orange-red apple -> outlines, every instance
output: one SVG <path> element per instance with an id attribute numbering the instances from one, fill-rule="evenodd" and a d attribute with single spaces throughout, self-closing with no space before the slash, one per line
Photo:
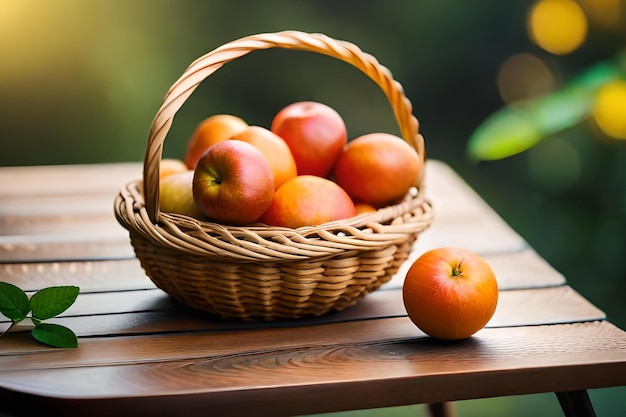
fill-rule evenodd
<path id="1" fill-rule="evenodd" d="M 294 157 L 299 175 L 316 175 L 322 177 L 328 176 L 347 141 L 347 130 L 344 121 L 337 111 L 324 104 L 311 101 L 303 101 L 290 104 L 279 111 L 272 120 L 271 130 L 286 141 Z"/>
<path id="2" fill-rule="evenodd" d="M 289 147 L 283 139 L 269 130 L 260 126 L 251 126 L 233 136 L 229 139 L 240 140 L 249 143 L 259 149 L 266 159 L 274 176 L 274 183 L 277 190 L 283 183 L 297 175 L 296 163 Z"/>
<path id="3" fill-rule="evenodd" d="M 407 272 L 403 286 L 403 300 L 409 317 L 415 325 L 427 334 L 435 338 L 450 340 L 456 340 L 468 338 L 485 326 L 495 313 L 499 294 L 497 281 L 493 271 L 484 258 L 464 248 L 440 247 L 426 252 L 416 259 Z"/>
<path id="4" fill-rule="evenodd" d="M 415 184 L 422 169 L 422 165 L 416 150 L 410 145 L 398 136 L 385 133 L 371 133 L 354 139 L 349 142 L 338 159 L 333 172 L 335 181 L 356 201 L 368 203 L 376 207 L 388 205 L 402 198 Z"/>
<path id="5" fill-rule="evenodd" d="M 238 225 L 253 223 L 267 210 L 274 194 L 274 181 L 272 172 L 263 154 L 251 144 L 236 140 L 227 140 L 218 143 L 209 148 L 201 157 L 196 166 L 193 179 L 193 194 L 195 202 L 204 214 L 215 221 Z"/>
<path id="6" fill-rule="evenodd" d="M 208 148 L 217 143 L 228 139 L 233 135 L 247 128 L 248 124 L 242 119 L 236 116 L 228 114 L 216 114 L 205 119 L 198 125 L 187 143 L 186 151 L 183 160 L 189 169 L 194 169 L 201 156 Z"/>
<path id="7" fill-rule="evenodd" d="M 160 211 L 165 212 L 184 214 L 199 219 L 205 218 L 203 214 L 197 206 L 193 197 L 192 184 L 194 173 L 193 169 L 171 174 L 161 179 L 159 184 L 160 196 L 159 201 L 160 207 Z"/>
<path id="8" fill-rule="evenodd" d="M 311 175 L 302 175 L 291 179 L 278 188 L 267 211 L 262 215 L 259 221 L 268 225 L 295 228 L 303 226 L 313 226 L 336 220 L 352 217 L 356 215 L 355 206 L 348 194 L 335 183 L 327 179 Z"/>

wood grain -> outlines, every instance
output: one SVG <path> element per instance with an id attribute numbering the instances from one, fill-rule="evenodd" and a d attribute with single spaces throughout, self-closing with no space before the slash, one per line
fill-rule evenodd
<path id="1" fill-rule="evenodd" d="M 59 398 L 68 416 L 72 410 L 82 412 L 81 399 L 106 399 L 106 413 L 121 412 L 130 404 L 139 407 L 148 415 L 168 415 L 184 402 L 190 404 L 185 410 L 186 415 L 199 415 L 204 405 L 217 415 L 262 415 L 275 416 L 475 398 L 563 390 L 572 390 L 626 383 L 626 338 L 623 332 L 606 322 L 591 322 L 579 324 L 485 329 L 471 339 L 453 343 L 437 342 L 415 333 L 414 327 L 403 317 L 372 322 L 372 327 L 353 322 L 346 333 L 335 332 L 336 339 L 330 344 L 322 339 L 326 331 L 310 326 L 295 336 L 290 328 L 275 331 L 273 345 L 262 350 L 246 347 L 234 332 L 228 344 L 181 337 L 176 349 L 197 352 L 193 358 L 174 360 L 170 344 L 162 345 L 161 354 L 147 362 L 140 338 L 123 345 L 108 346 L 97 340 L 84 342 L 82 351 L 49 351 L 45 361 L 30 360 L 22 371 L 3 367 L 0 373 L 0 400 L 21 391 Z M 123 351 L 128 357 L 137 356 L 137 362 L 121 366 L 111 361 L 94 366 L 85 360 L 95 350 Z M 164 397 L 181 396 L 180 401 Z M 264 331 L 255 331 L 260 338 Z"/>
<path id="2" fill-rule="evenodd" d="M 126 182 L 141 177 L 142 164 L 138 163 L 132 163 L 56 165 L 0 167 L 0 196 L 4 198 L 24 198 L 28 199 L 39 198 L 54 200 L 68 196 L 72 198 L 79 196 L 110 195 L 117 192 Z"/>
<path id="3" fill-rule="evenodd" d="M 118 230 L 107 229 L 98 235 L 87 230 L 79 234 L 24 235 L 16 236 L 0 236 L 0 263 L 21 262 L 46 262 L 107 260 L 116 259 L 128 259 L 135 256 L 127 236 Z"/>
<path id="4" fill-rule="evenodd" d="M 175 303 L 158 290 L 83 295 L 62 317 L 49 321 L 69 327 L 82 338 L 100 336 L 114 339 L 120 336 L 170 334 L 174 345 L 179 335 L 197 334 L 199 342 L 203 337 L 211 337 L 215 343 L 222 343 L 220 333 L 234 331 L 258 330 L 266 332 L 265 336 L 253 335 L 242 344 L 247 348 L 260 350 L 273 349 L 263 344 L 275 338 L 271 332 L 281 333 L 284 328 L 301 335 L 309 331 L 307 327 L 337 325 L 332 328 L 328 327 L 328 334 L 324 343 L 332 343 L 335 332 L 344 333 L 341 324 L 351 329 L 350 322 L 358 322 L 366 329 L 370 321 L 406 316 L 399 290 L 379 291 L 371 294 L 355 306 L 341 312 L 316 318 L 264 323 L 227 322 L 203 313 L 195 313 Z M 487 325 L 488 328 L 569 323 L 602 320 L 606 315 L 569 287 L 563 287 L 509 291 L 502 292 L 495 315 Z M 8 334 L 0 348 L 0 357 L 28 350 L 33 341 L 24 340 L 15 334 Z M 150 350 L 153 346 L 143 339 L 145 349 Z M 17 361 L 33 360 L 22 355 Z M 179 353 L 184 355 L 184 350 L 176 349 Z M 159 344 L 166 343 L 160 337 Z M 372 340 L 379 336 L 374 334 Z M 4 362 L 5 367 L 11 366 Z"/>
<path id="5" fill-rule="evenodd" d="M 155 288 L 154 284 L 149 279 L 141 267 L 138 259 L 134 258 L 124 259 L 93 261 L 67 261 L 16 263 L 0 263 L 0 275 L 3 281 L 17 285 L 25 291 L 36 291 L 44 287 L 63 285 L 78 285 L 82 293 L 116 291 L 123 291 Z"/>

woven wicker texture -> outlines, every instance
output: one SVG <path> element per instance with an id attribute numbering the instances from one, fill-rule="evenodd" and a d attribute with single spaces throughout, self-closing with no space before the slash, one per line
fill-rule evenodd
<path id="1" fill-rule="evenodd" d="M 327 55 L 349 63 L 367 75 L 383 90 L 389 101 L 403 138 L 416 149 L 423 165 L 425 161 L 424 139 L 418 132 L 418 123 L 400 84 L 392 78 L 391 73 L 374 58 L 349 42 L 335 40 L 324 35 L 286 31 L 248 36 L 221 46 L 194 61 L 169 90 L 152 123 L 143 168 L 143 179 L 131 182 L 121 189 L 115 200 L 114 209 L 118 222 L 129 231 L 131 243 L 146 273 L 155 284 L 175 299 L 189 307 L 217 314 L 224 318 L 246 320 L 272 320 L 317 316 L 346 308 L 390 279 L 406 259 L 415 240 L 432 222 L 433 209 L 424 195 L 422 176 L 418 179 L 414 189 L 398 204 L 348 219 L 315 226 L 292 229 L 259 225 L 238 227 L 200 221 L 187 216 L 159 211 L 159 168 L 164 141 L 176 113 L 201 82 L 225 64 L 253 51 L 274 48 L 302 50 Z"/>

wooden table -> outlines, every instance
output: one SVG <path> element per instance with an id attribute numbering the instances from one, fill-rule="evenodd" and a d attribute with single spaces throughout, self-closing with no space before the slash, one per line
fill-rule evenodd
<path id="1" fill-rule="evenodd" d="M 79 285 L 81 292 L 75 304 L 55 322 L 74 330 L 80 338 L 78 349 L 56 349 L 37 343 L 28 332 L 12 332 L 0 339 L 0 414 L 29 415 L 45 411 L 46 415 L 104 416 L 117 415 L 156 415 L 283 416 L 423 403 L 440 404 L 457 400 L 555 391 L 567 415 L 593 415 L 586 389 L 626 385 L 626 333 L 607 321 L 603 312 L 584 299 L 444 163 L 430 160 L 427 165 L 427 189 L 438 215 L 431 228 L 420 236 L 412 254 L 413 258 L 429 248 L 447 245 L 465 247 L 485 256 L 498 276 L 501 293 L 497 312 L 487 327 L 468 340 L 452 343 L 437 342 L 421 333 L 406 316 L 400 294 L 404 269 L 388 284 L 345 311 L 317 319 L 270 323 L 228 323 L 177 305 L 147 279 L 133 254 L 126 231 L 114 221 L 113 198 L 126 181 L 141 176 L 141 164 L 118 164 L 0 168 L 0 278 L 30 291 L 53 285 Z M 8 328 L 8 321 L 2 316 L 0 325 Z"/>

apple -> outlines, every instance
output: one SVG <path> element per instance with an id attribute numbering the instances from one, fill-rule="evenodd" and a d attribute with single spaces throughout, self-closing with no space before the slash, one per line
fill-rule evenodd
<path id="1" fill-rule="evenodd" d="M 347 141 L 347 130 L 344 121 L 337 111 L 322 103 L 311 101 L 301 101 L 290 104 L 279 111 L 272 120 L 270 130 L 285 140 L 291 150 L 296 163 L 298 175 L 314 175 L 327 178 Z"/>
<path id="2" fill-rule="evenodd" d="M 235 140 L 227 140 L 213 145 L 202 155 L 195 168 L 192 184 L 194 200 L 202 212 L 208 217 L 219 222 L 242 225 L 255 222 L 267 209 L 271 202 L 275 191 L 273 175 L 268 163 L 262 153 L 252 145 L 246 142 Z"/>
<path id="3" fill-rule="evenodd" d="M 184 214 L 199 219 L 203 219 L 204 215 L 196 204 L 193 196 L 192 185 L 194 174 L 194 170 L 186 170 L 181 172 L 171 173 L 160 180 L 159 187 L 159 199 L 160 211 L 165 212 Z"/>
<path id="4" fill-rule="evenodd" d="M 220 142 L 228 139 L 233 135 L 247 128 L 248 124 L 244 120 L 237 116 L 229 114 L 217 114 L 206 118 L 197 126 L 192 135 L 188 141 L 183 160 L 189 169 L 194 169 L 202 154 L 213 145 Z"/>
<path id="5" fill-rule="evenodd" d="M 356 214 L 359 214 L 376 212 L 377 210 L 375 207 L 370 204 L 361 202 L 356 202 L 355 204 Z"/>
<path id="6" fill-rule="evenodd" d="M 297 175 L 297 169 L 296 164 L 290 149 L 283 139 L 266 128 L 259 126 L 249 126 L 248 128 L 232 136 L 230 140 L 240 140 L 251 144 L 261 151 L 267 160 L 274 177 L 275 188 L 280 187 L 283 183 Z"/>
<path id="7" fill-rule="evenodd" d="M 468 338 L 484 327 L 492 317 L 496 309 L 498 298 L 498 285 L 493 270 L 484 258 L 464 248 L 442 247 L 427 251 L 417 258 L 407 271 L 402 291 L 403 299 L 408 315 L 412 322 L 424 332 L 434 338 L 448 340 L 458 340 Z"/>
<path id="8" fill-rule="evenodd" d="M 259 221 L 268 225 L 295 228 L 306 226 L 314 226 L 328 222 L 352 217 L 356 215 L 355 205 L 347 193 L 334 182 L 328 179 L 312 175 L 300 175 L 289 180 L 277 189 L 270 205 Z"/>
<path id="9" fill-rule="evenodd" d="M 355 138 L 349 142 L 335 164 L 333 175 L 335 180 L 354 200 L 377 207 L 385 206 L 395 202 L 405 196 L 416 183 L 421 173 L 422 165 L 416 150 L 400 137 L 385 133 L 371 133 Z"/>
<path id="10" fill-rule="evenodd" d="M 175 158 L 165 158 L 160 161 L 159 166 L 159 175 L 160 179 L 162 179 L 169 175 L 176 173 L 187 171 L 188 169 L 186 165 L 182 160 Z"/>

